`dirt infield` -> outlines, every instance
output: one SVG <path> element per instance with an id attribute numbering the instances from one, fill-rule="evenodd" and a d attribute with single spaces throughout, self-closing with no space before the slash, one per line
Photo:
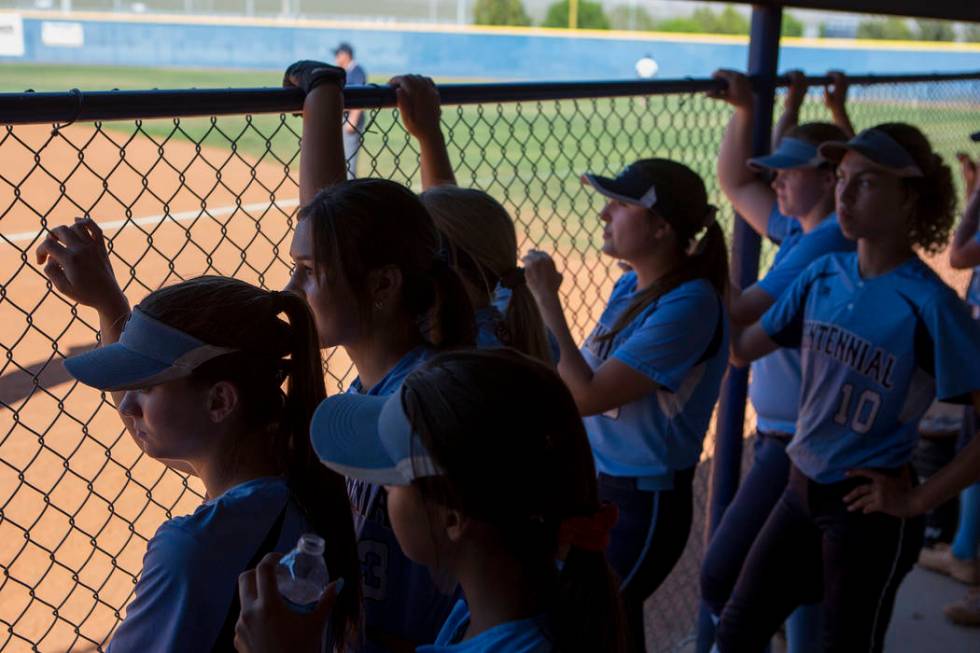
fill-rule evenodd
<path id="1" fill-rule="evenodd" d="M 92 390 L 69 382 L 61 364 L 61 354 L 93 346 L 97 320 L 90 309 L 77 310 L 50 290 L 33 263 L 33 250 L 40 241 L 43 228 L 71 222 L 75 216 L 89 214 L 102 224 L 112 244 L 116 272 L 132 301 L 165 283 L 206 272 L 226 274 L 280 288 L 288 277 L 289 216 L 296 205 L 296 187 L 280 167 L 254 164 L 227 151 L 213 150 L 174 140 L 161 145 L 141 136 L 131 138 L 75 124 L 54 135 L 49 127 L 21 127 L 0 137 L 0 158 L 4 183 L 0 182 L 0 263 L 2 344 L 8 355 L 0 370 L 0 481 L 0 567 L 7 571 L 0 584 L 0 621 L 11 629 L 0 635 L 0 650 L 28 651 L 35 642 L 39 651 L 86 650 L 105 640 L 130 596 L 148 539 L 169 513 L 188 514 L 198 505 L 201 488 L 144 456 L 122 430 L 115 412 Z M 330 370 L 342 376 L 350 364 L 335 358 Z"/>
<path id="2" fill-rule="evenodd" d="M 224 274 L 276 288 L 287 282 L 290 220 L 296 205 L 296 170 L 266 163 L 258 164 L 239 154 L 174 140 L 158 143 L 145 136 L 102 131 L 91 126 L 74 125 L 53 133 L 50 127 L 21 127 L 0 133 L 0 342 L 7 355 L 0 369 L 0 525 L 0 625 L 0 651 L 90 650 L 106 640 L 130 598 L 147 540 L 168 515 L 189 513 L 200 503 L 201 487 L 144 456 L 123 431 L 114 410 L 95 391 L 71 382 L 61 366 L 61 356 L 95 345 L 97 322 L 92 310 L 77 309 L 53 292 L 33 263 L 33 252 L 47 228 L 71 222 L 77 215 L 90 215 L 102 225 L 112 245 L 114 267 L 132 302 L 163 284 L 204 273 Z M 563 252 L 568 313 L 576 315 L 574 329 L 580 336 L 590 328 L 617 271 L 597 253 Z M 350 364 L 341 352 L 330 352 L 326 364 L 332 393 L 349 378 Z M 962 291 L 969 275 L 949 269 L 942 255 L 932 262 L 947 281 Z M 700 541 L 681 564 L 684 574 L 696 573 Z M 663 591 L 679 592 L 677 575 Z M 541 220 L 541 216 L 525 215 L 523 221 Z M 695 529 L 691 540 L 700 540 L 700 529 Z"/>

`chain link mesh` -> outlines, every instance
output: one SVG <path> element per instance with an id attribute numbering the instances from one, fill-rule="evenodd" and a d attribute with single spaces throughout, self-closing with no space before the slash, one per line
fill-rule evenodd
<path id="1" fill-rule="evenodd" d="M 107 396 L 70 380 L 61 363 L 63 357 L 98 344 L 98 324 L 91 310 L 78 307 L 54 292 L 32 257 L 47 230 L 81 216 L 93 216 L 105 230 L 115 271 L 131 302 L 164 284 L 206 273 L 229 275 L 273 289 L 284 286 L 290 270 L 288 246 L 297 206 L 299 119 L 288 114 L 228 117 L 0 127 L 0 349 L 0 550 L 0 651 L 102 651 L 131 598 L 148 540 L 165 518 L 192 512 L 204 497 L 201 484 L 145 456 L 126 434 Z M 533 246 L 554 252 L 565 273 L 564 300 L 573 331 L 581 340 L 595 322 L 619 270 L 599 255 L 601 197 L 582 188 L 579 173 L 614 174 L 632 160 L 656 155 L 684 162 L 703 175 L 729 233 L 733 217 L 714 180 L 718 145 L 730 112 L 727 106 L 699 95 L 659 96 L 444 107 L 443 126 L 460 184 L 484 189 L 508 207 L 517 224 L 523 251 Z M 967 146 L 980 96 L 980 81 L 879 85 L 852 89 L 849 107 L 856 128 L 898 119 L 920 125 L 947 161 Z M 708 465 L 702 464 L 696 478 L 694 524 L 684 557 L 647 606 L 648 651 L 693 649 L 699 567 L 704 541 Z M 380 176 L 418 187 L 418 152 L 392 109 L 369 110 L 367 132 L 356 164 L 358 176 Z M 350 362 L 340 350 L 323 352 L 329 392 L 339 392 L 354 376 Z M 805 105 L 804 120 L 829 119 L 817 96 Z M 708 433 L 704 460 L 711 457 L 714 433 Z M 767 266 L 773 250 L 766 246 L 761 267 Z"/>

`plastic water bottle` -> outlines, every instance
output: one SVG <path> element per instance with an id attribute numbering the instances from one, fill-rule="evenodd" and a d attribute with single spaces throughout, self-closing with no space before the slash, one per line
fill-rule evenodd
<path id="1" fill-rule="evenodd" d="M 305 613 L 312 612 L 329 583 L 329 575 L 323 556 L 325 545 L 323 538 L 314 534 L 303 534 L 294 549 L 281 559 L 277 569 L 277 584 L 279 591 L 291 609 Z"/>

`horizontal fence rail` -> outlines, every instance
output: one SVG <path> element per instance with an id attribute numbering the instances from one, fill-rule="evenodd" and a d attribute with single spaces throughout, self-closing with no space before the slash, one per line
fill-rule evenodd
<path id="1" fill-rule="evenodd" d="M 160 286 L 202 274 L 225 274 L 270 288 L 282 287 L 290 274 L 289 243 L 297 211 L 301 94 L 295 88 L 0 94 L 0 369 L 0 651 L 103 651 L 132 597 L 147 542 L 166 518 L 192 513 L 204 497 L 200 483 L 146 456 L 126 434 L 107 396 L 73 382 L 61 366 L 63 357 L 97 345 L 97 316 L 56 293 L 34 263 L 33 252 L 51 228 L 88 215 L 101 224 L 109 243 L 111 263 L 131 302 Z M 648 81 L 441 85 L 442 124 L 459 184 L 484 189 L 503 203 L 515 220 L 522 252 L 533 246 L 553 252 L 566 277 L 562 289 L 571 329 L 580 340 L 590 331 L 620 270 L 599 252 L 601 198 L 581 186 L 580 173 L 614 174 L 635 159 L 657 156 L 680 160 L 702 175 L 730 235 L 733 215 L 715 181 L 718 146 L 731 113 L 729 105 L 705 97 L 704 91 L 722 88 L 716 79 Z M 980 72 L 973 74 L 851 77 L 849 112 L 857 129 L 899 119 L 920 125 L 949 164 L 976 128 Z M 366 110 L 360 150 L 347 160 L 352 175 L 387 177 L 418 190 L 419 150 L 400 124 L 392 91 L 384 86 L 346 88 L 347 107 Z M 648 651 L 681 651 L 692 645 L 707 503 L 707 465 L 700 465 L 696 479 L 694 524 L 685 555 L 648 606 Z M 329 392 L 340 392 L 354 377 L 350 362 L 340 349 L 323 352 Z M 830 119 L 817 89 L 802 110 L 802 121 Z M 785 86 L 787 78 L 754 79 L 754 84 Z M 708 433 L 704 461 L 713 456 L 713 433 Z M 816 87 L 832 81 L 821 77 L 808 80 Z M 773 253 L 763 248 L 763 268 Z"/>
<path id="2" fill-rule="evenodd" d="M 294 88 L 272 88 L 230 89 L 204 89 L 83 92 L 77 89 L 58 93 L 0 93 L 0 124 L 29 124 L 56 122 L 184 117 L 293 112 L 302 110 L 303 92 Z M 469 84 L 444 84 L 439 86 L 439 96 L 445 105 L 454 105 L 639 96 L 705 92 L 724 88 L 724 83 L 713 79 L 676 79 L 650 81 L 532 82 Z M 858 86 L 979 80 L 979 71 L 970 73 L 904 75 L 857 75 L 848 77 L 851 85 Z M 374 109 L 396 106 L 395 91 L 383 85 L 350 86 L 345 89 L 345 106 L 352 109 Z M 771 80 L 753 78 L 753 85 L 771 83 L 778 87 L 788 86 L 789 78 L 782 76 Z M 832 83 L 830 77 L 809 77 L 809 84 L 817 86 Z"/>

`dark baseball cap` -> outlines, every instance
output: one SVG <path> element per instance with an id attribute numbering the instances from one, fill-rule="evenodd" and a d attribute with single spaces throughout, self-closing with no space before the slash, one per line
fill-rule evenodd
<path id="1" fill-rule="evenodd" d="M 971 139 L 976 142 L 980 142 L 980 131 L 972 133 L 971 135 Z"/>
<path id="2" fill-rule="evenodd" d="M 347 42 L 342 42 L 333 50 L 333 54 L 336 55 L 343 52 L 353 57 L 354 51 L 351 45 Z"/>
<path id="3" fill-rule="evenodd" d="M 581 175 L 582 182 L 591 186 L 602 195 L 625 203 L 641 206 L 660 215 L 683 234 L 690 235 L 699 232 L 714 215 L 713 207 L 709 204 L 706 189 L 700 176 L 685 165 L 666 159 L 644 159 L 629 165 L 615 179 L 588 173 Z"/>
<path id="4" fill-rule="evenodd" d="M 870 160 L 878 167 L 891 174 L 904 178 L 923 177 L 924 173 L 909 152 L 886 132 L 875 128 L 870 128 L 859 133 L 847 142 L 826 142 L 819 147 L 819 154 L 826 159 L 835 163 L 840 163 L 847 151 L 855 151 Z"/>

